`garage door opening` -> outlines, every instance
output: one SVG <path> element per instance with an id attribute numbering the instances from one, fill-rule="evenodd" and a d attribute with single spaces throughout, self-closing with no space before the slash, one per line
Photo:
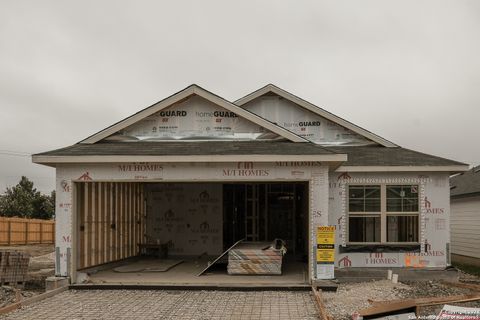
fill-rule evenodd
<path id="1" fill-rule="evenodd" d="M 82 277 L 88 273 L 87 282 L 101 284 L 216 285 L 303 285 L 308 282 L 308 183 L 286 182 L 254 183 L 102 183 L 86 182 L 77 186 L 78 235 L 79 244 L 77 258 L 77 268 Z M 260 256 L 246 259 L 241 250 L 239 255 L 254 265 L 263 267 L 260 271 L 241 261 L 234 268 L 229 253 L 225 255 L 200 276 L 199 274 L 227 249 L 239 241 L 244 248 L 257 248 Z M 266 250 L 268 246 L 273 253 L 276 239 L 283 242 L 281 262 L 278 270 L 268 261 L 262 265 L 257 263 L 272 257 Z M 282 272 L 276 275 L 272 270 Z"/>

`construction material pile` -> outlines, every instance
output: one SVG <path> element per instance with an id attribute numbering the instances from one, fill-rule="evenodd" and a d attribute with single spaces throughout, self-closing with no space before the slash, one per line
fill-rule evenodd
<path id="1" fill-rule="evenodd" d="M 15 287 L 19 287 L 23 288 L 25 282 L 29 264 L 30 257 L 28 253 L 8 250 L 0 250 L 0 281 L 2 285 L 7 285 Z"/>
<path id="2" fill-rule="evenodd" d="M 268 242 L 241 242 L 229 251 L 228 256 L 228 265 L 227 270 L 230 275 L 282 275 L 282 264 L 283 256 L 287 251 L 282 240 L 277 240 L 272 243 Z"/>

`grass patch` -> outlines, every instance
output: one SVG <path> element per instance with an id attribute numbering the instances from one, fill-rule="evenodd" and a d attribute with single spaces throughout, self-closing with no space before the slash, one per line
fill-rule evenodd
<path id="1" fill-rule="evenodd" d="M 452 265 L 466 273 L 480 277 L 480 267 L 466 264 L 460 264 L 456 263 Z"/>

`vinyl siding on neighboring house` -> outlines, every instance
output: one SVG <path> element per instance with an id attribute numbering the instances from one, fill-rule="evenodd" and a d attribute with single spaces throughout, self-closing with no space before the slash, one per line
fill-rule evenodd
<path id="1" fill-rule="evenodd" d="M 480 259 L 480 196 L 475 197 L 452 199 L 451 202 L 451 250 L 452 254 L 474 257 Z"/>

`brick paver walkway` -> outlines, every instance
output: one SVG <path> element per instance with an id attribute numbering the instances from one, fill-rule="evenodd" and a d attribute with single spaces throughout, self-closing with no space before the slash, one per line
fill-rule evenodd
<path id="1" fill-rule="evenodd" d="M 83 291 L 70 290 L 3 316 L 0 319 L 49 319 L 53 320 L 62 319 L 184 319 L 280 319 L 319 319 L 314 300 L 310 292 L 264 291 L 242 292 L 210 291 L 165 291 L 143 290 L 95 290 Z"/>

